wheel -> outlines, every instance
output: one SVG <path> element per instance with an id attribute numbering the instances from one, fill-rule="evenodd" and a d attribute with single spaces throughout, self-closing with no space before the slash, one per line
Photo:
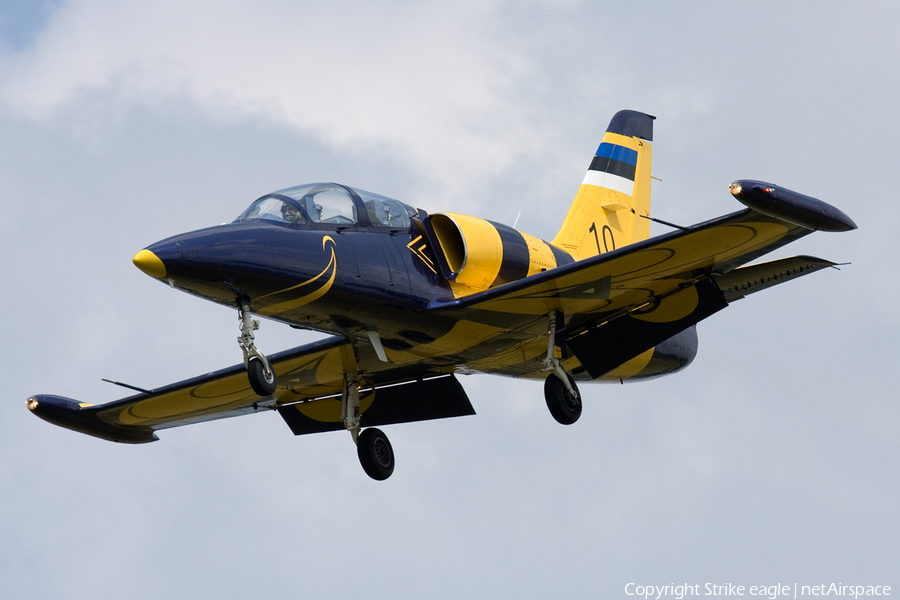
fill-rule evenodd
<path id="1" fill-rule="evenodd" d="M 551 374 L 546 378 L 544 389 L 545 397 L 548 408 L 553 417 L 560 423 L 566 425 L 575 423 L 580 417 L 582 410 L 582 401 L 576 385 L 572 377 L 567 375 L 569 381 L 575 392 L 574 397 L 569 393 L 562 381 L 557 375 Z"/>
<path id="2" fill-rule="evenodd" d="M 357 440 L 358 457 L 363 468 L 370 477 L 376 480 L 385 480 L 392 474 L 395 465 L 392 447 L 386 435 L 377 428 L 367 428 L 360 433 Z"/>
<path id="3" fill-rule="evenodd" d="M 277 383 L 274 369 L 271 369 L 268 377 L 266 376 L 264 364 L 259 358 L 250 358 L 247 369 L 249 382 L 251 387 L 258 396 L 265 397 L 274 393 L 277 388 Z"/>

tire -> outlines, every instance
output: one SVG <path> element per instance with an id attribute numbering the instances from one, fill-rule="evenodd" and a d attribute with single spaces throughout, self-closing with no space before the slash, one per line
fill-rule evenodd
<path id="1" fill-rule="evenodd" d="M 266 377 L 264 363 L 257 358 L 250 358 L 247 369 L 249 382 L 251 387 L 256 394 L 262 397 L 266 397 L 271 395 L 277 390 L 277 379 L 273 368 L 268 377 Z"/>
<path id="2" fill-rule="evenodd" d="M 570 383 L 575 391 L 575 396 L 570 395 L 562 381 L 557 375 L 551 374 L 546 378 L 544 389 L 546 403 L 551 414 L 559 424 L 568 425 L 575 423 L 582 414 L 582 402 L 580 393 L 572 377 L 567 375 Z"/>
<path id="3" fill-rule="evenodd" d="M 386 435 L 377 428 L 367 428 L 360 433 L 357 440 L 357 449 L 359 460 L 365 472 L 372 478 L 379 481 L 387 479 L 393 472 L 395 464 L 392 447 Z"/>

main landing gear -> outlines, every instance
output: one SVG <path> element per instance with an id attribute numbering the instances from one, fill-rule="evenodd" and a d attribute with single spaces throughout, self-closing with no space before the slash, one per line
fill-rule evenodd
<path id="1" fill-rule="evenodd" d="M 359 395 L 360 381 L 358 373 L 345 373 L 344 378 L 341 407 L 341 417 L 345 428 L 350 432 L 354 442 L 357 446 L 357 452 L 360 463 L 367 475 L 376 480 L 384 480 L 392 475 L 395 464 L 393 449 L 386 435 L 380 430 L 376 428 L 368 428 L 360 432 L 360 402 Z"/>
<path id="2" fill-rule="evenodd" d="M 575 423 L 582 414 L 582 400 L 574 380 L 562 367 L 555 355 L 555 343 L 557 316 L 556 311 L 549 314 L 548 346 L 547 355 L 543 361 L 544 369 L 551 372 L 546 378 L 544 388 L 545 399 L 551 415 L 561 424 L 568 425 Z"/>
<path id="3" fill-rule="evenodd" d="M 265 397 L 274 393 L 277 388 L 277 381 L 274 369 L 265 356 L 256 347 L 254 343 L 254 331 L 259 328 L 259 321 L 251 319 L 249 304 L 240 304 L 240 313 L 241 335 L 237 338 L 243 354 L 244 362 L 247 369 L 250 386 L 257 395 Z"/>
<path id="4" fill-rule="evenodd" d="M 393 449 L 386 435 L 377 428 L 370 428 L 360 431 L 361 414 L 360 409 L 360 395 L 361 379 L 359 373 L 355 371 L 344 374 L 341 401 L 341 419 L 345 428 L 350 432 L 357 449 L 358 458 L 365 472 L 374 480 L 384 480 L 391 476 L 395 465 Z M 237 339 L 242 350 L 250 384 L 254 392 L 263 397 L 272 395 L 277 390 L 277 379 L 274 369 L 265 356 L 255 346 L 253 332 L 259 328 L 259 322 L 251 318 L 249 304 L 240 304 L 241 335 Z M 355 356 L 347 357 L 355 367 Z"/>
<path id="5" fill-rule="evenodd" d="M 546 402 L 551 415 L 560 423 L 566 425 L 576 423 L 582 412 L 582 404 L 580 394 L 572 377 L 566 374 L 568 386 L 553 372 L 545 379 L 544 391 Z"/>
<path id="6" fill-rule="evenodd" d="M 357 440 L 357 452 L 360 463 L 366 473 L 372 478 L 379 481 L 387 479 L 393 472 L 395 464 L 392 447 L 386 435 L 380 430 L 376 428 L 367 428 L 360 433 Z"/>

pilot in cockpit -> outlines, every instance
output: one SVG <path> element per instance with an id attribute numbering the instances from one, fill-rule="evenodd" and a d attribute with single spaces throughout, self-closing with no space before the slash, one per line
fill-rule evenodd
<path id="1" fill-rule="evenodd" d="M 300 210 L 295 206 L 288 202 L 285 201 L 281 209 L 282 217 L 288 222 L 294 224 L 305 224 L 306 220 Z"/>

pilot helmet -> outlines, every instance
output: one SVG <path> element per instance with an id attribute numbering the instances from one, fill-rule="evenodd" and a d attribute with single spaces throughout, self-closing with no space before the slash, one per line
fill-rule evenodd
<path id="1" fill-rule="evenodd" d="M 301 211 L 294 205 L 288 202 L 284 202 L 281 209 L 282 217 L 290 223 L 298 224 L 305 223 L 305 219 Z"/>

